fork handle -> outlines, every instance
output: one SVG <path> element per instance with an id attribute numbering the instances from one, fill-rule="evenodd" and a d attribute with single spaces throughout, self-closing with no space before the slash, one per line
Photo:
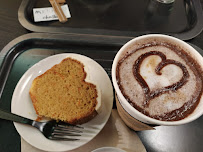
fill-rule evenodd
<path id="1" fill-rule="evenodd" d="M 26 124 L 32 125 L 33 120 L 31 120 L 27 118 L 21 116 L 8 112 L 1 109 L 0 110 L 0 118 L 3 119 L 12 121 L 21 123 Z"/>

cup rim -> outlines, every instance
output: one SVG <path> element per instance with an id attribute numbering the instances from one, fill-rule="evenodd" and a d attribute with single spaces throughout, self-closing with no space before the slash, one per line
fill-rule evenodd
<path id="1" fill-rule="evenodd" d="M 185 118 L 175 121 L 163 121 L 155 119 L 145 115 L 144 114 L 140 112 L 132 106 L 130 104 L 125 98 L 122 93 L 117 83 L 116 76 L 116 69 L 119 58 L 122 52 L 130 45 L 134 43 L 138 40 L 148 38 L 146 39 L 150 38 L 161 37 L 177 41 L 177 43 L 181 43 L 180 44 L 185 46 L 189 49 L 192 49 L 194 52 L 194 54 L 201 57 L 203 62 L 203 59 L 201 55 L 191 46 L 185 42 L 179 39 L 168 35 L 162 34 L 146 34 L 148 35 L 144 35 L 136 37 L 124 44 L 117 53 L 113 61 L 112 68 L 112 80 L 115 90 L 117 94 L 118 98 L 120 98 L 119 103 L 120 101 L 121 106 L 133 117 L 145 123 L 151 124 L 164 125 L 170 126 L 173 125 L 180 125 L 188 123 L 195 120 L 200 117 L 203 113 L 203 111 L 196 114 L 190 117 L 191 114 Z M 200 103 L 199 103 L 193 112 L 196 110 Z M 200 102 L 203 102 L 201 96 Z"/>

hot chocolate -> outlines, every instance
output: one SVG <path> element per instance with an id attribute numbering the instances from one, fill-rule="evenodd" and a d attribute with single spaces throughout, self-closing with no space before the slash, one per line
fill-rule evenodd
<path id="1" fill-rule="evenodd" d="M 143 42 L 139 42 L 136 46 L 129 47 L 121 54 L 116 70 L 116 77 L 118 85 L 123 95 L 134 108 L 146 115 L 159 120 L 166 121 L 175 121 L 183 119 L 193 112 L 199 102 L 202 95 L 203 89 L 203 72 L 199 62 L 198 64 L 196 59 L 189 50 L 181 46 L 176 45 L 171 41 L 165 41 L 158 39 L 148 39 Z"/>

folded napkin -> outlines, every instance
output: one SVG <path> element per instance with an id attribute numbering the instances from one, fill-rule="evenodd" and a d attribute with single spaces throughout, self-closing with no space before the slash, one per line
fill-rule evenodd
<path id="1" fill-rule="evenodd" d="M 146 152 L 146 150 L 144 146 L 139 138 L 136 133 L 127 127 L 122 120 L 118 114 L 117 110 L 113 109 L 110 117 L 107 123 L 98 135 L 92 140 L 86 144 L 76 149 L 69 151 L 70 152 L 90 152 L 95 149 L 102 147 L 116 147 L 124 150 L 128 152 Z M 21 139 L 21 152 L 45 152 L 43 151 L 38 149 L 34 147 L 29 144 L 22 138 Z"/>

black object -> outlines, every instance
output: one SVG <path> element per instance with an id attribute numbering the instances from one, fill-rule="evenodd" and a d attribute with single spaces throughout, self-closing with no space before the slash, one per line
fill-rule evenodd
<path id="1" fill-rule="evenodd" d="M 104 37 L 108 35 L 113 36 L 121 36 L 134 37 L 145 34 L 154 33 L 161 33 L 170 35 L 174 36 L 183 40 L 188 40 L 195 37 L 202 31 L 203 25 L 203 14 L 200 1 L 198 0 L 177 0 L 172 4 L 162 4 L 153 0 L 83 0 L 79 0 L 67 1 L 69 6 L 70 12 L 72 17 L 67 22 L 63 24 L 58 21 L 40 22 L 34 22 L 32 9 L 35 8 L 49 7 L 50 5 L 48 1 L 44 0 L 23 0 L 19 9 L 18 14 L 19 20 L 22 25 L 27 29 L 31 31 L 37 32 L 54 33 L 65 33 L 86 34 L 101 35 Z"/>

